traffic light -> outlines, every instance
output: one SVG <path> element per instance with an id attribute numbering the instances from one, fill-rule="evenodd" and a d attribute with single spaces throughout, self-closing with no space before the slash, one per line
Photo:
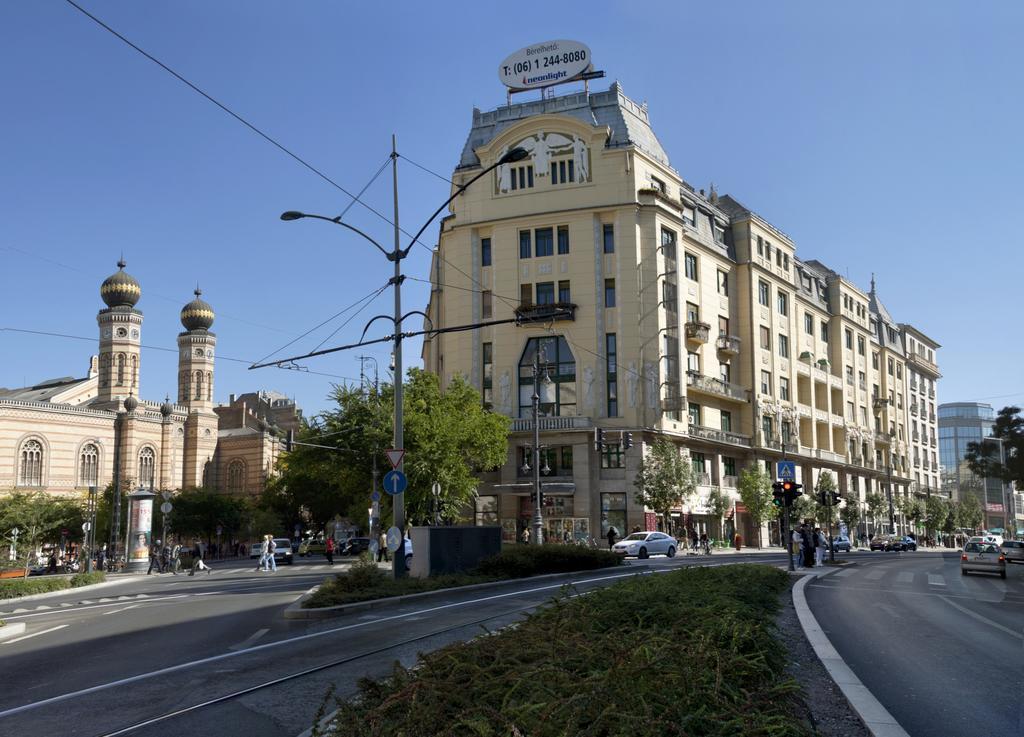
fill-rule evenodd
<path id="1" fill-rule="evenodd" d="M 802 492 L 799 490 L 802 488 L 801 484 L 791 481 L 782 481 L 782 487 L 786 506 L 791 506 L 797 497 L 802 496 Z"/>
<path id="2" fill-rule="evenodd" d="M 632 437 L 632 433 L 627 431 L 620 434 L 622 443 L 623 449 L 628 449 L 632 447 L 633 443 Z"/>
<path id="3" fill-rule="evenodd" d="M 831 502 L 832 506 L 838 506 L 841 500 L 841 495 L 836 491 L 830 492 L 831 496 Z"/>
<path id="4" fill-rule="evenodd" d="M 780 508 L 782 508 L 785 504 L 785 496 L 783 490 L 783 486 L 782 482 L 775 482 L 772 484 L 773 492 L 773 504 Z"/>
<path id="5" fill-rule="evenodd" d="M 604 449 L 605 441 L 605 435 L 604 430 L 599 428 L 595 428 L 594 433 L 594 442 L 595 450 L 600 452 Z"/>
<path id="6" fill-rule="evenodd" d="M 825 490 L 819 490 L 816 496 L 816 500 L 820 506 L 827 506 L 828 502 Z"/>

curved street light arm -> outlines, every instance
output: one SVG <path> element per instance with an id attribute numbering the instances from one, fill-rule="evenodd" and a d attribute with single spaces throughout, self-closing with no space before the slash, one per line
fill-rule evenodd
<path id="1" fill-rule="evenodd" d="M 331 218 L 321 215 L 305 213 L 299 213 L 295 211 L 290 211 L 281 215 L 281 219 L 287 221 L 304 218 L 309 218 L 318 219 L 333 223 L 350 230 L 359 235 L 371 243 L 379 250 L 390 260 L 394 260 L 394 253 L 389 251 L 384 248 L 374 239 L 359 229 L 341 220 L 340 217 Z"/>
<path id="2" fill-rule="evenodd" d="M 390 320 L 393 324 L 394 329 L 397 331 L 399 327 L 392 316 L 382 314 L 374 317 L 368 322 L 366 324 L 361 335 L 360 340 L 361 342 L 365 337 L 366 333 L 371 325 L 378 319 L 383 319 Z"/>
<path id="3" fill-rule="evenodd" d="M 429 316 L 424 312 L 420 310 L 415 310 L 408 312 L 401 317 L 400 323 L 404 323 L 404 320 L 408 317 L 415 314 L 422 315 L 425 320 L 430 324 L 430 329 L 433 330 L 433 323 Z"/>

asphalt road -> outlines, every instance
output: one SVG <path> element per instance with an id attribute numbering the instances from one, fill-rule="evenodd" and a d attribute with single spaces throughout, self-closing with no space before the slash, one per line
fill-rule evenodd
<path id="1" fill-rule="evenodd" d="M 961 737 L 965 735 L 1024 735 L 1024 565 L 1009 566 L 1007 580 L 984 574 L 960 575 L 958 554 L 876 553 L 870 558 L 860 558 L 860 564 L 810 582 L 805 590 L 809 606 L 832 643 L 857 676 L 912 737 Z"/>
<path id="2" fill-rule="evenodd" d="M 358 678 L 385 676 L 397 661 L 410 666 L 419 653 L 505 626 L 561 593 L 567 581 L 579 592 L 615 583 L 630 572 L 616 569 L 541 581 L 519 580 L 494 589 L 457 592 L 424 601 L 359 612 L 322 621 L 283 620 L 281 610 L 327 574 L 326 564 L 301 561 L 274 574 L 255 573 L 244 563 L 215 565 L 214 575 L 196 577 L 139 577 L 90 592 L 26 602 L 14 614 L 0 614 L 5 620 L 28 622 L 27 639 L 0 644 L 0 734 L 37 735 L 85 735 L 144 734 L 150 737 L 207 732 L 214 723 L 218 737 L 277 735 L 292 737 L 310 726 L 328 688 L 334 687 L 339 698 L 355 695 Z M 671 569 L 681 565 L 720 565 L 752 560 L 784 566 L 782 554 L 743 556 L 729 555 L 653 558 L 648 563 L 656 569 Z M 318 671 L 237 698 L 231 694 L 282 677 L 321 667 Z M 0 602 L 0 612 L 12 610 Z"/>

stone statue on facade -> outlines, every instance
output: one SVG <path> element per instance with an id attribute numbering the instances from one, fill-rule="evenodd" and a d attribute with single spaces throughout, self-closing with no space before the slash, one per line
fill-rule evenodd
<path id="1" fill-rule="evenodd" d="M 577 136 L 573 136 L 573 158 L 576 175 L 576 181 L 581 182 L 585 182 L 589 180 L 589 165 L 586 144 Z"/>
<path id="2" fill-rule="evenodd" d="M 635 362 L 631 362 L 629 365 L 626 378 L 627 384 L 629 406 L 634 409 L 637 405 L 637 388 L 639 375 L 638 374 L 637 367 Z"/>
<path id="3" fill-rule="evenodd" d="M 594 407 L 593 385 L 595 380 L 595 373 L 593 368 L 588 364 L 583 371 L 584 399 L 584 406 L 590 409 Z"/>

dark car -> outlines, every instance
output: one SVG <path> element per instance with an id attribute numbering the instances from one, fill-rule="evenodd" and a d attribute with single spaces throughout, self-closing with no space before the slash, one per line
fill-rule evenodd
<path id="1" fill-rule="evenodd" d="M 341 555 L 356 556 L 368 550 L 370 541 L 369 537 L 352 537 L 347 540 L 341 545 L 340 552 Z"/>
<path id="2" fill-rule="evenodd" d="M 902 547 L 899 549 L 906 551 L 917 551 L 917 543 L 915 539 L 909 536 L 905 536 L 898 539 L 898 541 Z"/>
<path id="3" fill-rule="evenodd" d="M 902 538 L 890 535 L 881 535 L 873 538 L 869 544 L 870 551 L 902 551 L 904 548 Z"/>

